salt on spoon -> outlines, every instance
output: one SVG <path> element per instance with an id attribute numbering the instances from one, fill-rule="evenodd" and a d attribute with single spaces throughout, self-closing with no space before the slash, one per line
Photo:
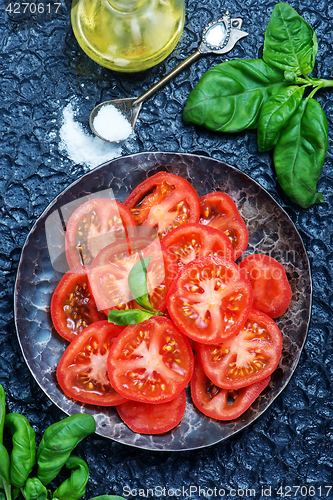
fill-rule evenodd
<path id="1" fill-rule="evenodd" d="M 132 127 L 130 123 L 126 118 L 121 112 L 121 111 L 111 104 L 106 104 L 100 108 L 95 117 L 93 123 L 95 131 L 97 135 L 106 140 L 112 142 L 121 142 L 128 138 L 132 132 Z"/>

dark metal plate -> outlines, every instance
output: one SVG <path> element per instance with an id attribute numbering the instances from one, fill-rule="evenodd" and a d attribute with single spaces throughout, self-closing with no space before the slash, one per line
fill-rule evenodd
<path id="1" fill-rule="evenodd" d="M 107 163 L 86 174 L 60 194 L 42 214 L 29 234 L 22 252 L 15 288 L 15 319 L 18 338 L 27 364 L 36 380 L 51 400 L 67 414 L 86 412 L 93 414 L 96 420 L 98 434 L 125 444 L 151 450 L 189 450 L 211 445 L 227 438 L 243 429 L 261 415 L 286 386 L 296 367 L 306 338 L 311 309 L 311 279 L 308 259 L 301 239 L 291 219 L 266 191 L 242 172 L 217 160 L 197 155 L 155 152 L 148 152 L 118 158 Z M 249 410 L 236 420 L 229 422 L 221 422 L 205 417 L 193 407 L 189 394 L 185 415 L 179 426 L 169 433 L 158 436 L 136 435 L 124 425 L 113 408 L 94 407 L 77 403 L 64 396 L 57 384 L 55 374 L 57 364 L 68 343 L 54 331 L 50 315 L 50 303 L 52 294 L 62 274 L 53 268 L 48 251 L 45 229 L 45 221 L 56 210 L 82 197 L 111 187 L 117 200 L 123 202 L 131 191 L 142 181 L 160 170 L 166 170 L 182 176 L 190 181 L 201 196 L 215 190 L 222 190 L 233 198 L 247 224 L 249 231 L 249 246 L 244 256 L 250 253 L 265 253 L 279 260 L 285 267 L 293 293 L 292 301 L 287 313 L 276 321 L 283 334 L 283 353 L 279 366 L 272 376 L 270 384 Z"/>

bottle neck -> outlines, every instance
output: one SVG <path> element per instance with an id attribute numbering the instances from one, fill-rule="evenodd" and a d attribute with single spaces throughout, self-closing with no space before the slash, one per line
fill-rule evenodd
<path id="1" fill-rule="evenodd" d="M 118 11 L 123 12 L 132 12 L 137 10 L 147 3 L 147 0 L 107 0 L 107 1 L 112 8 Z"/>

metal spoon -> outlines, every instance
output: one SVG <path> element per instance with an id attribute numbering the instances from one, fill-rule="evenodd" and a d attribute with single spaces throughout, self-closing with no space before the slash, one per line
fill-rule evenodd
<path id="1" fill-rule="evenodd" d="M 164 77 L 138 98 L 133 97 L 111 100 L 103 102 L 96 106 L 91 112 L 89 121 L 90 127 L 93 133 L 100 138 L 108 142 L 116 142 L 104 138 L 94 129 L 94 120 L 101 107 L 108 105 L 112 105 L 120 110 L 131 125 L 133 130 L 143 102 L 153 95 L 154 93 L 162 87 L 187 66 L 202 55 L 210 53 L 221 54 L 225 54 L 232 50 L 238 40 L 247 36 L 248 34 L 240 29 L 242 25 L 242 18 L 231 18 L 228 10 L 222 18 L 211 23 L 203 30 L 201 42 L 197 50 Z"/>

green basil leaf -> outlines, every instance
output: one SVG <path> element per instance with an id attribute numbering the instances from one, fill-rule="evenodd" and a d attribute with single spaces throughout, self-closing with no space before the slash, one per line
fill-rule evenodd
<path id="1" fill-rule="evenodd" d="M 72 470 L 71 476 L 67 479 L 55 490 L 53 494 L 53 498 L 59 500 L 77 500 L 82 497 L 85 493 L 85 487 L 88 481 L 89 477 L 89 471 L 88 466 L 85 461 L 78 457 L 72 454 L 65 464 L 67 468 Z"/>
<path id="2" fill-rule="evenodd" d="M 323 195 L 316 192 L 317 183 L 326 154 L 328 146 L 328 125 L 326 116 L 319 103 L 315 100 L 311 98 L 302 102 L 286 126 L 282 131 L 279 139 L 274 151 L 274 161 L 277 177 L 282 188 L 289 198 L 296 204 L 304 208 L 323 201 Z"/>
<path id="3" fill-rule="evenodd" d="M 96 430 L 96 424 L 94 418 L 88 414 L 77 414 L 64 418 L 64 419 L 49 426 L 45 431 L 38 449 L 37 457 L 38 469 L 38 477 L 44 485 L 49 484 L 58 474 L 69 458 L 72 451 L 80 441 Z"/>
<path id="4" fill-rule="evenodd" d="M 16 413 L 10 413 L 6 415 L 5 424 L 10 430 L 12 435 L 12 440 L 13 446 L 11 456 L 10 478 L 13 485 L 19 488 L 23 487 L 36 461 L 36 449 L 35 432 L 24 415 Z"/>
<path id="5" fill-rule="evenodd" d="M 261 59 L 253 60 L 243 60 L 239 59 L 225 62 L 211 69 L 204 74 L 189 96 L 183 112 L 184 121 L 193 123 L 215 131 L 226 132 L 237 132 L 249 128 L 255 128 L 261 107 L 267 98 L 288 84 L 284 80 L 283 73 L 273 69 Z"/>
<path id="6" fill-rule="evenodd" d="M 10 458 L 7 450 L 2 443 L 1 445 L 0 443 L 0 477 L 4 483 L 10 484 Z"/>
<path id="7" fill-rule="evenodd" d="M 305 75 L 312 72 L 318 48 L 318 44 L 316 35 L 313 29 L 292 7 L 282 1 L 274 7 L 272 14 L 266 29 L 263 52 L 263 60 L 273 68 L 301 75 Z"/>
<path id="8" fill-rule="evenodd" d="M 128 284 L 132 295 L 135 301 L 142 307 L 153 310 L 153 306 L 150 301 L 148 296 L 147 279 L 147 269 L 149 264 L 152 257 L 150 256 L 141 259 L 134 265 L 129 274 L 128 280 Z"/>
<path id="9" fill-rule="evenodd" d="M 112 309 L 108 314 L 108 321 L 113 324 L 122 326 L 129 325 L 135 325 L 142 322 L 147 320 L 154 316 L 158 315 L 159 316 L 164 314 L 158 311 L 153 310 L 151 311 L 143 309 L 122 310 Z"/>
<path id="10" fill-rule="evenodd" d="M 301 103 L 305 88 L 296 86 L 291 86 L 281 90 L 279 93 L 269 97 L 262 107 L 257 128 L 257 138 L 258 146 L 260 151 L 267 151 L 273 148 L 276 144 L 281 130 L 286 124 L 297 108 Z"/>
<path id="11" fill-rule="evenodd" d="M 48 496 L 48 491 L 38 478 L 34 477 L 35 478 L 28 478 L 26 482 L 23 490 L 22 493 L 25 500 L 47 500 Z"/>
<path id="12" fill-rule="evenodd" d="M 5 419 L 6 412 L 5 405 L 5 392 L 2 385 L 0 383 L 0 444 L 4 443 L 3 442 L 3 434 Z"/>

